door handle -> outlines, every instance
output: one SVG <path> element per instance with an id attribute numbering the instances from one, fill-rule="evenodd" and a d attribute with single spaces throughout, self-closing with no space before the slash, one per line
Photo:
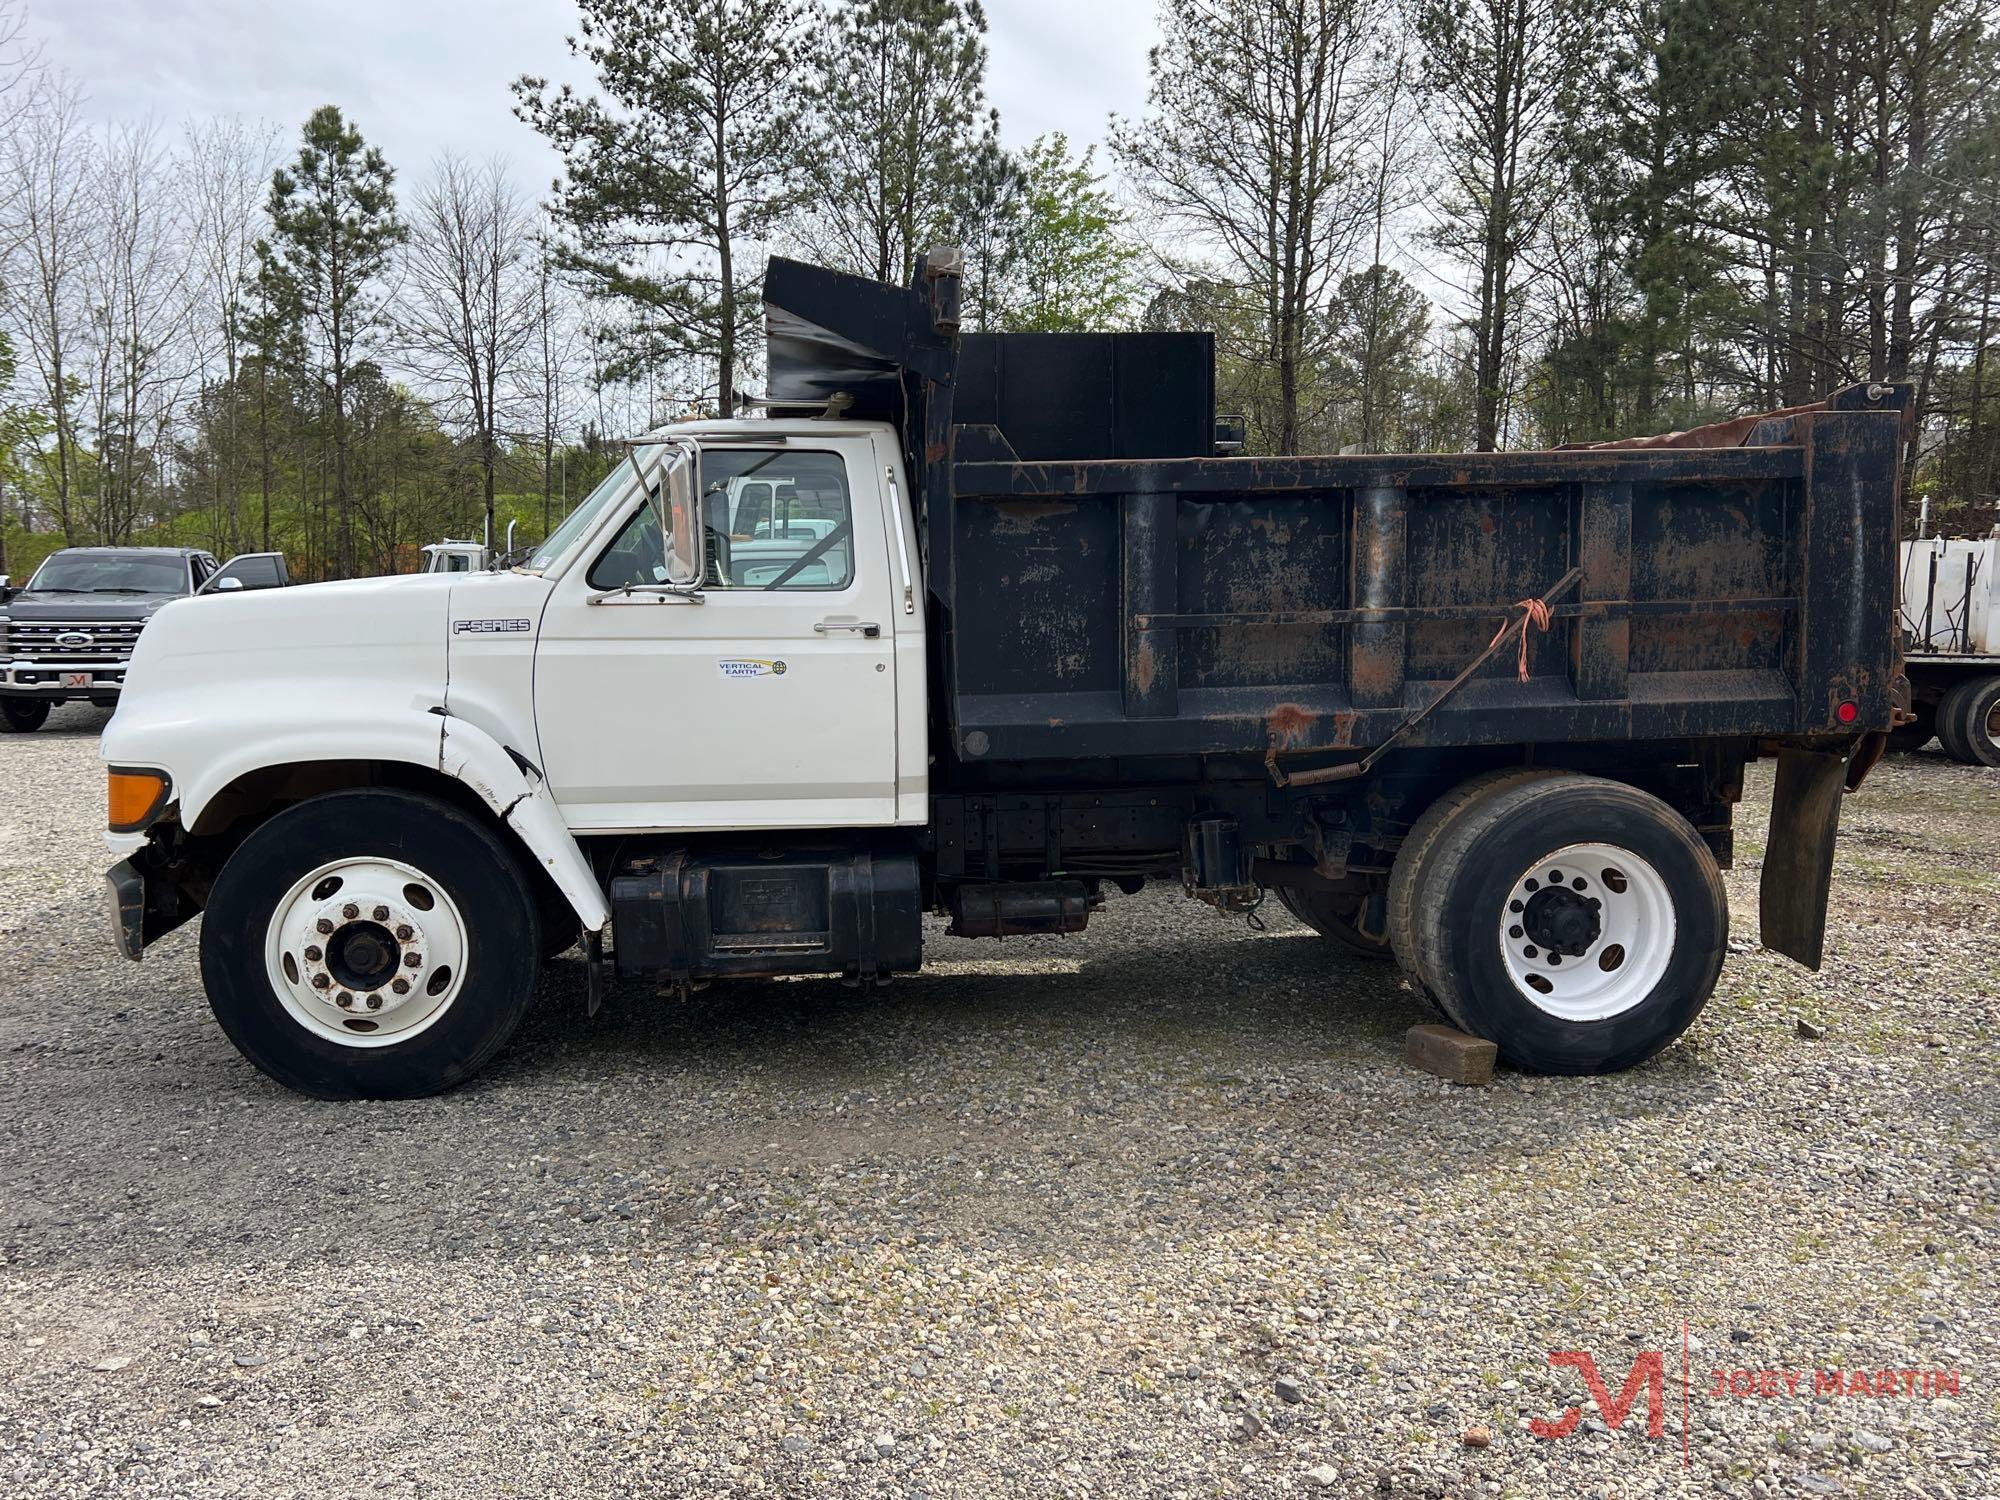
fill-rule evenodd
<path id="1" fill-rule="evenodd" d="M 881 628 L 878 623 L 872 622 L 837 620 L 825 620 L 814 624 L 813 628 L 816 633 L 824 634 L 836 631 L 853 631 L 870 638 L 879 637 Z"/>

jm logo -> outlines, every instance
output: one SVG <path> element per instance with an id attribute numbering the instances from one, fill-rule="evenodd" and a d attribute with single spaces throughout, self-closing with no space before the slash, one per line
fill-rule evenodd
<path id="1" fill-rule="evenodd" d="M 1655 1440 L 1664 1436 L 1664 1356 L 1659 1350 L 1640 1351 L 1614 1400 L 1589 1351 L 1552 1351 L 1548 1357 L 1551 1368 L 1573 1368 L 1579 1372 L 1608 1429 L 1619 1431 L 1630 1414 L 1642 1388 L 1647 1398 L 1647 1435 Z M 1553 1421 L 1538 1418 L 1530 1420 L 1530 1431 L 1539 1438 L 1555 1440 L 1573 1435 L 1582 1421 L 1581 1409 L 1571 1406 Z"/>

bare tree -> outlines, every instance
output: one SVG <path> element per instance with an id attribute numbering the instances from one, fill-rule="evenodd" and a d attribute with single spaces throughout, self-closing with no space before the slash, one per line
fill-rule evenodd
<path id="1" fill-rule="evenodd" d="M 246 544 L 240 516 L 241 454 L 239 384 L 250 339 L 245 297 L 256 267 L 255 244 L 262 227 L 262 200 L 275 160 L 277 131 L 272 127 L 231 118 L 192 123 L 186 128 L 184 175 L 191 255 L 190 272 L 198 284 L 198 308 L 189 328 L 204 381 L 220 379 L 224 413 L 220 448 L 210 473 L 219 544 L 232 549 Z"/>
<path id="2" fill-rule="evenodd" d="M 79 93 L 69 80 L 56 78 L 42 86 L 8 143 L 8 178 L 16 190 L 14 242 L 8 285 L 11 319 L 32 372 L 35 399 L 45 409 L 53 447 L 41 456 L 50 506 L 67 542 L 75 543 L 78 525 L 77 490 L 80 467 L 79 393 L 86 364 L 83 350 L 89 313 L 86 279 L 93 256 L 97 224 L 92 191 L 97 163 L 97 149 L 81 117 Z"/>
<path id="3" fill-rule="evenodd" d="M 1112 143 L 1148 206 L 1191 240 L 1192 259 L 1184 269 L 1198 276 L 1203 263 L 1220 258 L 1226 278 L 1256 303 L 1261 328 L 1251 360 L 1276 376 L 1275 406 L 1265 438 L 1278 452 L 1297 452 L 1302 431 L 1301 396 L 1309 370 L 1324 356 L 1324 309 L 1334 276 L 1371 222 L 1377 192 L 1368 167 L 1383 91 L 1376 86 L 1369 36 L 1378 18 L 1372 0 L 1162 0 L 1163 40 L 1152 56 L 1148 115 L 1141 122 L 1116 124 Z"/>
<path id="4" fill-rule="evenodd" d="M 487 536 L 492 537 L 503 424 L 500 407 L 536 334 L 540 298 L 533 211 L 509 183 L 503 164 L 493 160 L 477 167 L 449 154 L 435 162 L 431 179 L 410 204 L 409 236 L 404 255 L 404 287 L 394 322 L 406 355 L 438 394 L 442 413 L 465 426 L 477 450 Z"/>
<path id="5" fill-rule="evenodd" d="M 178 168 L 151 121 L 113 128 L 101 152 L 93 209 L 99 226 L 96 254 L 88 276 L 92 299 L 95 453 L 93 493 L 97 534 L 107 543 L 128 541 L 159 481 L 166 438 L 194 367 L 186 340 L 194 279 L 190 274 Z"/>
<path id="6" fill-rule="evenodd" d="M 1581 6 L 1575 0 L 1416 0 L 1414 20 L 1422 55 L 1415 79 L 1438 150 L 1435 159 L 1443 184 L 1433 239 L 1468 262 L 1477 283 L 1467 324 L 1473 338 L 1477 402 L 1474 440 L 1482 452 L 1497 446 L 1507 389 L 1506 372 L 1520 352 L 1514 337 L 1520 298 L 1515 276 L 1525 249 L 1537 234 L 1559 191 L 1560 104 L 1586 59 Z"/>

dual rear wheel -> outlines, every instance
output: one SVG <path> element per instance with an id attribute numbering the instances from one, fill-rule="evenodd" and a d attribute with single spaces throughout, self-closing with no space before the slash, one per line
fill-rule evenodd
<path id="1" fill-rule="evenodd" d="M 1964 764 L 2000 768 L 2000 676 L 1969 678 L 1951 686 L 1933 712 L 1936 736 L 1948 755 Z"/>
<path id="2" fill-rule="evenodd" d="M 1396 859 L 1389 892 L 1390 940 L 1398 961 L 1455 1026 L 1494 1042 L 1509 1063 L 1536 1071 L 1566 1074 L 1613 1072 L 1642 1062 L 1672 1043 L 1694 1022 L 1716 984 L 1727 940 L 1727 903 L 1713 853 L 1688 822 L 1658 798 L 1620 783 L 1559 771 L 1513 770 L 1473 779 L 1432 804 L 1414 826 Z"/>

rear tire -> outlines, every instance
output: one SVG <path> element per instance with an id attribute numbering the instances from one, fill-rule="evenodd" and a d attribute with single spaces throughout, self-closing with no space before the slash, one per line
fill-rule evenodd
<path id="1" fill-rule="evenodd" d="M 10 733 L 29 733 L 41 728 L 49 716 L 52 707 L 49 702 L 41 699 L 8 697 L 0 699 L 0 726 Z"/>
<path id="2" fill-rule="evenodd" d="M 447 1090 L 471 1077 L 502 1049 L 529 1007 L 541 953 L 541 924 L 533 896 L 512 851 L 489 826 L 438 800 L 399 790 L 360 790 L 320 796 L 281 812 L 252 832 L 226 862 L 211 891 L 201 934 L 202 977 L 216 1019 L 244 1056 L 271 1078 L 299 1092 L 330 1099 L 419 1097 Z"/>
<path id="3" fill-rule="evenodd" d="M 1493 1041 L 1514 1066 L 1555 1074 L 1605 1073 L 1631 1067 L 1663 1050 L 1693 1024 L 1719 977 L 1727 936 L 1727 904 L 1714 856 L 1688 822 L 1658 798 L 1616 782 L 1563 773 L 1485 789 L 1448 820 L 1416 874 L 1406 908 L 1407 952 L 1424 986 L 1461 1029 Z"/>
<path id="4" fill-rule="evenodd" d="M 1462 1030 L 1471 1030 L 1449 1007 L 1449 1001 L 1426 985 L 1416 963 L 1416 900 L 1428 866 L 1440 842 L 1453 823 L 1486 795 L 1524 782 L 1562 774 L 1549 768 L 1509 767 L 1472 777 L 1432 802 L 1418 818 L 1398 850 L 1392 869 L 1388 905 L 1391 948 L 1401 967 L 1444 1018 Z"/>
<path id="5" fill-rule="evenodd" d="M 1953 691 L 1956 703 L 1949 696 L 1940 714 L 1950 708 L 1957 758 L 1970 765 L 2000 768 L 2000 676 L 1968 680 Z"/>
<path id="6" fill-rule="evenodd" d="M 1970 753 L 1960 734 L 1962 713 L 1968 692 L 1976 685 L 1977 679 L 1965 679 L 1953 684 L 1945 693 L 1934 711 L 1937 739 L 1948 757 L 1963 763 L 1971 763 Z"/>
<path id="7" fill-rule="evenodd" d="M 1368 936 L 1358 925 L 1363 898 L 1277 886 L 1271 888 L 1281 905 L 1298 921 L 1356 955 L 1373 959 L 1390 959 L 1393 954 L 1386 932 L 1380 939 Z"/>

